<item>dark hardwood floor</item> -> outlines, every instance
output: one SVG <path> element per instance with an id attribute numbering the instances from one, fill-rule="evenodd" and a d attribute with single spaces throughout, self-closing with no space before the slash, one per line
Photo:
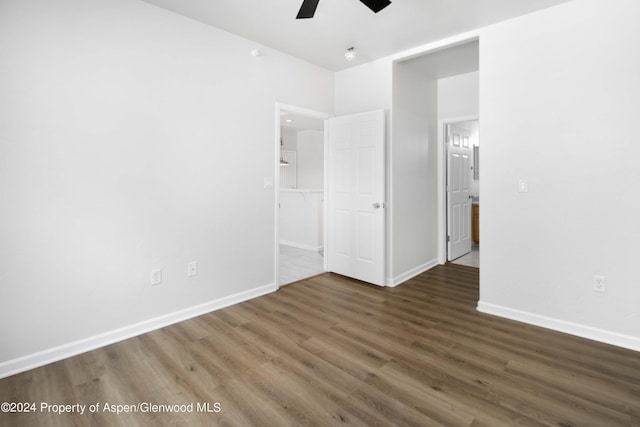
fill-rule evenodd
<path id="1" fill-rule="evenodd" d="M 341 425 L 378 426 L 640 426 L 640 357 L 639 353 L 479 313 L 476 309 L 478 297 L 478 269 L 449 264 L 432 269 L 396 288 L 378 288 L 328 273 L 281 288 L 278 292 L 11 377 L 0 380 L 0 402 L 35 402 L 39 412 L 41 403 L 87 405 L 84 414 L 26 413 L 0 413 L 1 426 L 130 426 L 134 425 L 235 426 Z M 186 405 L 178 412 L 159 412 L 152 405 Z M 117 414 L 108 410 L 134 410 L 114 405 L 135 405 L 144 412 Z M 98 403 L 98 409 L 90 413 L 90 405 Z"/>

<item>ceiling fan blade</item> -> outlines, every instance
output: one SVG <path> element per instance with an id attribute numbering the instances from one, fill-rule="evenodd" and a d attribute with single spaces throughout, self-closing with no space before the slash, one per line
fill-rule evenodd
<path id="1" fill-rule="evenodd" d="M 392 2 L 388 0 L 359 0 L 374 12 L 377 13 L 381 10 L 388 6 Z"/>
<path id="2" fill-rule="evenodd" d="M 304 19 L 311 18 L 314 16 L 319 0 L 303 0 L 301 7 L 295 19 Z"/>

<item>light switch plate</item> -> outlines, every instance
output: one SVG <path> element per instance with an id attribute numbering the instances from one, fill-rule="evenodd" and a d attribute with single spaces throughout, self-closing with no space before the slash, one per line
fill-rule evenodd
<path id="1" fill-rule="evenodd" d="M 518 182 L 518 192 L 521 193 L 527 193 L 528 191 L 528 183 L 527 179 L 521 178 Z"/>
<path id="2" fill-rule="evenodd" d="M 158 285 L 162 283 L 162 270 L 160 269 L 155 269 L 151 271 L 150 279 L 151 285 Z"/>
<path id="3" fill-rule="evenodd" d="M 273 178 L 269 177 L 265 177 L 263 180 L 263 186 L 265 189 L 269 189 L 273 188 L 274 184 L 273 182 Z"/>

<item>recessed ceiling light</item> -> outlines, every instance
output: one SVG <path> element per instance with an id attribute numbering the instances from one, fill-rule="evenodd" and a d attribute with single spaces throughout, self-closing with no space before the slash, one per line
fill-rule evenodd
<path id="1" fill-rule="evenodd" d="M 290 123 L 294 121 L 291 119 L 286 119 L 286 121 L 285 119 L 286 123 Z"/>

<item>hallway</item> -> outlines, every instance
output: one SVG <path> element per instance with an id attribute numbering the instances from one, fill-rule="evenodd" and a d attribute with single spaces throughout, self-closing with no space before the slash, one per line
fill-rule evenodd
<path id="1" fill-rule="evenodd" d="M 474 243 L 472 246 L 471 252 L 456 259 L 450 262 L 456 264 L 461 265 L 478 268 L 480 267 L 479 260 L 480 255 L 480 251 L 479 244 Z"/>
<path id="2" fill-rule="evenodd" d="M 280 246 L 279 279 L 279 285 L 289 284 L 293 282 L 319 274 L 324 272 L 323 265 L 323 257 L 322 253 L 281 244 Z"/>

